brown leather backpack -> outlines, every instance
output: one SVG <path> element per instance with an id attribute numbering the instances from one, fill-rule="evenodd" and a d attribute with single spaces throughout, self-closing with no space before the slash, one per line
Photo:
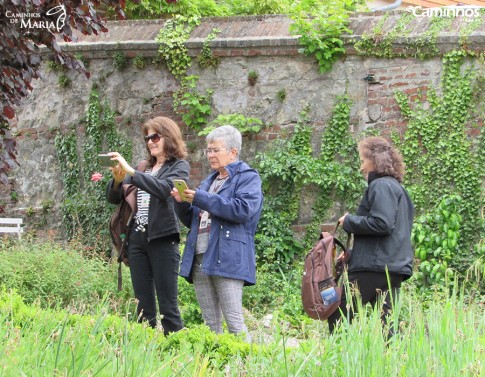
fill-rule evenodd
<path id="1" fill-rule="evenodd" d="M 322 232 L 320 238 L 305 258 L 301 292 L 303 307 L 305 311 L 312 319 L 325 320 L 339 308 L 343 287 L 338 285 L 338 281 L 344 270 L 347 262 L 350 256 L 349 248 L 350 238 L 350 233 L 347 242 L 347 246 L 345 246 L 338 240 L 334 236 L 338 227 L 338 223 L 333 233 Z M 341 248 L 343 253 L 337 258 L 336 251 L 338 245 Z"/>
<path id="2" fill-rule="evenodd" d="M 137 187 L 131 184 L 122 184 L 123 195 L 124 199 L 122 201 L 116 208 L 110 219 L 109 230 L 113 245 L 117 251 L 118 255 L 117 260 L 119 264 L 118 271 L 118 290 L 121 290 L 121 275 L 121 265 L 122 261 L 125 265 L 129 265 L 128 255 L 126 249 L 127 241 L 132 219 L 137 210 Z M 144 171 L 148 165 L 148 161 L 144 160 L 137 166 L 137 170 Z"/>

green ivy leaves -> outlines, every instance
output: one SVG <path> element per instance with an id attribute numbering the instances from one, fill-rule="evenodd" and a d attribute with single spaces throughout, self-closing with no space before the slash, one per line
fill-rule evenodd
<path id="1" fill-rule="evenodd" d="M 193 29 L 200 24 L 200 17 L 195 15 L 189 16 L 176 15 L 172 18 L 167 20 L 157 36 L 156 41 L 160 43 L 159 50 L 159 54 L 166 63 L 169 70 L 176 78 L 180 79 L 184 77 L 188 68 L 191 64 L 191 60 L 188 53 L 185 43 L 189 37 Z"/>
<path id="2" fill-rule="evenodd" d="M 428 92 L 429 109 L 424 109 L 419 102 L 411 104 L 403 93 L 396 93 L 396 99 L 408 122 L 403 141 L 398 141 L 407 166 L 406 182 L 418 212 L 422 213 L 432 206 L 438 206 L 439 217 L 435 218 L 434 226 L 426 229 L 433 233 L 442 232 L 442 238 L 434 243 L 418 238 L 414 240 L 418 246 L 416 250 L 418 258 L 427 258 L 435 253 L 442 254 L 452 246 L 454 257 L 449 260 L 445 259 L 449 265 L 459 271 L 463 271 L 477 255 L 472 250 L 477 249 L 472 246 L 483 236 L 483 220 L 480 216 L 484 204 L 483 169 L 480 162 L 484 153 L 483 136 L 483 126 L 477 142 L 472 142 L 467 133 L 475 127 L 473 118 L 474 96 L 472 81 L 477 75 L 472 66 L 462 69 L 467 53 L 463 51 L 455 51 L 446 55 L 443 60 L 444 65 L 441 94 L 432 89 Z M 456 215 L 464 219 L 461 230 L 462 237 L 457 240 L 453 233 L 447 234 L 456 224 L 449 215 L 452 209 L 443 207 L 452 204 L 444 199 L 453 194 L 459 195 L 462 200 L 453 203 Z M 427 282 L 439 282 L 431 279 L 427 276 Z M 422 231 L 418 224 L 417 231 Z M 443 248 L 437 253 L 439 247 Z"/>
<path id="3" fill-rule="evenodd" d="M 90 180 L 92 174 L 100 169 L 97 159 L 97 154 L 109 151 L 118 151 L 130 162 L 132 158 L 132 141 L 118 130 L 114 112 L 110 108 L 107 102 L 101 103 L 98 92 L 94 89 L 90 94 L 87 112 L 85 118 L 84 133 L 77 135 L 72 132 L 68 135 L 58 134 L 55 139 L 55 145 L 60 166 L 64 188 L 64 201 L 61 207 L 63 218 L 64 231 L 69 239 L 77 238 L 86 248 L 109 256 L 110 247 L 111 249 L 107 226 L 113 207 L 106 202 L 105 195 L 106 184 L 110 178 L 109 171 L 103 172 L 105 176 L 101 181 L 94 182 Z"/>
<path id="4" fill-rule="evenodd" d="M 364 181 L 359 173 L 359 160 L 356 144 L 349 131 L 349 123 L 351 102 L 346 95 L 338 98 L 331 118 L 325 129 L 322 139 L 320 154 L 316 156 L 312 144 L 312 128 L 307 119 L 307 108 L 301 112 L 300 119 L 294 128 L 292 134 L 273 142 L 266 151 L 256 156 L 256 166 L 262 178 L 265 198 L 264 208 L 256 237 L 258 245 L 258 263 L 270 263 L 285 271 L 289 269 L 296 256 L 313 244 L 320 231 L 320 225 L 330 220 L 327 212 L 335 202 L 342 202 L 344 207 L 351 208 L 355 205 L 364 188 Z M 312 222 L 307 228 L 306 239 L 301 242 L 293 235 L 291 226 L 297 221 L 300 209 L 300 202 L 309 198 L 315 199 L 312 210 Z"/>

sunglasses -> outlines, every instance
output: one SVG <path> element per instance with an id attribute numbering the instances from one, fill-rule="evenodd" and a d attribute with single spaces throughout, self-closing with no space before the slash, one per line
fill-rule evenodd
<path id="1" fill-rule="evenodd" d="M 144 136 L 145 143 L 146 142 L 148 142 L 150 140 L 155 143 L 159 142 L 161 138 L 161 135 L 157 133 L 155 133 L 153 134 Z"/>

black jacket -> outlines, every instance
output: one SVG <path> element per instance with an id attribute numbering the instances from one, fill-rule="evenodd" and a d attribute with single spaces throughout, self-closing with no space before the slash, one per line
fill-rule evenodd
<path id="1" fill-rule="evenodd" d="M 366 271 L 384 272 L 387 266 L 389 272 L 403 275 L 405 280 L 412 275 L 412 266 L 414 254 L 411 244 L 411 234 L 414 212 L 414 207 L 410 198 L 406 191 L 395 178 L 388 176 L 378 177 L 370 173 L 369 184 L 355 215 L 346 215 L 343 226 L 344 230 L 354 234 L 354 244 L 349 264 L 349 272 Z"/>
<path id="2" fill-rule="evenodd" d="M 176 178 L 188 181 L 190 168 L 187 161 L 178 159 L 172 159 L 165 162 L 158 172 L 153 176 L 136 170 L 133 177 L 127 176 L 123 183 L 132 184 L 150 194 L 147 235 L 148 240 L 179 234 L 179 222 L 174 210 L 174 200 L 170 194 L 173 187 L 173 179 Z M 113 190 L 113 179 L 108 183 L 107 192 L 107 199 L 109 203 L 118 204 L 123 200 L 123 192 L 121 187 L 117 190 Z"/>

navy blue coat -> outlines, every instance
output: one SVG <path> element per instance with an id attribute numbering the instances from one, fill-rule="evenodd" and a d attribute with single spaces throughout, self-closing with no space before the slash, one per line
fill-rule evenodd
<path id="1" fill-rule="evenodd" d="M 241 160 L 225 166 L 230 176 L 217 193 L 208 193 L 210 186 L 219 173 L 215 171 L 205 179 L 196 190 L 192 204 L 185 202 L 177 203 L 175 209 L 181 221 L 190 228 L 181 262 L 180 275 L 192 283 L 192 269 L 199 224 L 199 215 L 201 209 L 211 213 L 211 224 L 208 247 L 203 259 L 202 270 L 205 274 L 225 277 L 244 281 L 245 285 L 254 285 L 256 281 L 256 270 L 254 237 L 258 221 L 262 210 L 263 198 L 260 175 Z"/>

